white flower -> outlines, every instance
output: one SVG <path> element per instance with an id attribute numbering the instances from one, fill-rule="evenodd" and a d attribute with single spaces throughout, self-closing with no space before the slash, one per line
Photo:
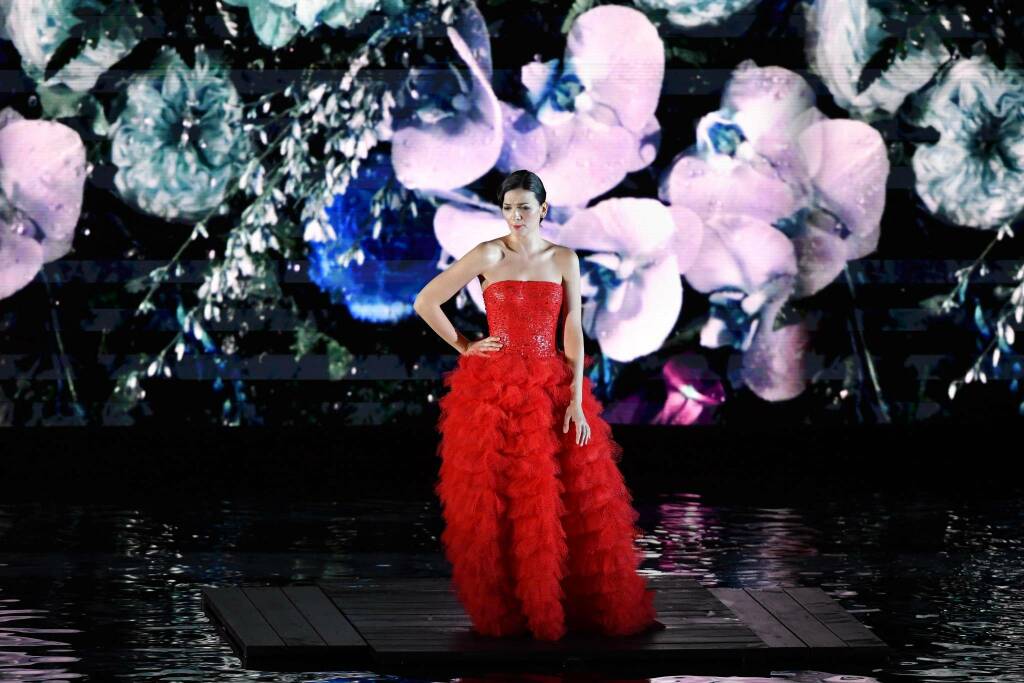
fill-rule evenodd
<path id="1" fill-rule="evenodd" d="M 81 4 L 81 0 L 3 0 L 0 4 L 0 21 L 3 25 L 0 36 L 11 40 L 21 56 L 23 69 L 28 76 L 42 83 L 46 66 L 62 43 L 70 36 L 71 29 L 82 21 L 72 13 Z M 108 68 L 129 53 L 136 43 L 136 39 L 124 39 L 119 35 L 113 39 L 102 35 L 95 46 L 85 46 L 80 53 L 44 83 L 48 85 L 63 83 L 75 91 L 89 91 Z"/>
<path id="2" fill-rule="evenodd" d="M 935 129 L 941 136 L 936 143 L 919 146 L 912 159 L 918 193 L 929 210 L 953 223 L 985 229 L 993 229 L 1015 218 L 1024 208 L 1024 77 L 1019 70 L 999 70 L 986 56 L 957 61 L 943 73 L 936 84 L 920 94 L 923 100 L 918 125 Z"/>
<path id="3" fill-rule="evenodd" d="M 877 9 L 870 7 L 867 0 L 818 0 L 807 9 L 807 57 L 812 69 L 820 76 L 839 105 L 859 118 L 870 119 L 891 114 L 899 108 L 908 94 L 924 86 L 951 55 L 938 40 L 930 40 L 922 47 L 909 46 L 906 55 L 897 59 L 861 93 L 857 85 L 865 66 L 878 50 L 886 35 L 881 26 L 883 15 Z"/>

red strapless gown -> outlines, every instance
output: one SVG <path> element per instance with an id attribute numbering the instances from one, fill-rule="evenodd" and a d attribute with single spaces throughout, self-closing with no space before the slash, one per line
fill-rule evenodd
<path id="1" fill-rule="evenodd" d="M 441 501 L 445 526 L 441 540 L 453 570 L 452 585 L 478 633 L 499 636 L 531 632 L 536 639 L 557 640 L 569 630 L 622 636 L 646 630 L 654 622 L 653 592 L 636 570 L 642 557 L 634 542 L 639 533 L 631 495 L 618 468 L 622 448 L 612 439 L 610 426 L 600 415 L 603 408 L 593 394 L 589 378 L 583 378 L 583 410 L 591 431 L 591 440 L 581 447 L 575 443 L 575 422 L 563 433 L 563 420 L 572 395 L 573 368 L 555 344 L 563 296 L 562 285 L 553 282 L 505 280 L 491 283 L 483 292 L 490 333 L 503 341 L 503 348 L 488 355 L 460 355 L 456 368 L 444 374 L 445 395 L 440 399 L 438 454 L 442 461 L 435 490 Z"/>

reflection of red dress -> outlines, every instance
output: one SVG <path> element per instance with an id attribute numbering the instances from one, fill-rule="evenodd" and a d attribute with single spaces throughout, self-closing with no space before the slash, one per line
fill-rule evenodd
<path id="1" fill-rule="evenodd" d="M 453 570 L 452 585 L 478 633 L 489 635 L 532 634 L 538 639 L 557 640 L 568 630 L 624 635 L 642 631 L 654 621 L 653 594 L 636 570 L 642 556 L 634 544 L 638 514 L 616 463 L 622 457 L 588 378 L 583 378 L 583 410 L 591 431 L 591 440 L 581 447 L 575 443 L 575 422 L 563 433 L 563 420 L 572 395 L 573 368 L 555 344 L 563 293 L 561 284 L 536 280 L 491 282 L 484 292 L 490 334 L 500 338 L 504 347 L 488 354 L 459 356 L 457 367 L 443 376 L 447 393 L 439 400 L 440 471 L 435 490 L 442 504 L 445 527 L 441 540 Z"/>

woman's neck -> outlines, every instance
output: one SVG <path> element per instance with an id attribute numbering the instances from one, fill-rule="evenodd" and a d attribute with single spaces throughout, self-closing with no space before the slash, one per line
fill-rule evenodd
<path id="1" fill-rule="evenodd" d="M 531 256 L 543 251 L 546 247 L 544 239 L 537 234 L 526 236 L 508 235 L 505 239 L 505 245 L 513 252 L 523 256 Z"/>

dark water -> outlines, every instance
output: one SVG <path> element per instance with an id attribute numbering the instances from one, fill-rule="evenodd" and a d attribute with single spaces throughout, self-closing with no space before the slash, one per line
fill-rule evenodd
<path id="1" fill-rule="evenodd" d="M 440 512 L 434 500 L 347 499 L 329 502 L 198 500 L 183 489 L 179 498 L 129 506 L 66 501 L 0 503 L 0 680 L 269 681 L 402 680 L 369 672 L 258 673 L 244 670 L 200 608 L 199 586 L 260 582 L 278 584 L 352 575 L 429 576 L 447 573 L 439 548 Z M 644 571 L 689 574 L 709 586 L 819 585 L 894 648 L 890 662 L 872 671 L 832 671 L 835 682 L 859 672 L 883 681 L 1024 681 L 1024 504 L 1018 489 L 998 493 L 865 493 L 782 507 L 712 499 L 696 491 L 636 497 L 646 554 Z M 686 680 L 689 670 L 659 680 Z"/>

